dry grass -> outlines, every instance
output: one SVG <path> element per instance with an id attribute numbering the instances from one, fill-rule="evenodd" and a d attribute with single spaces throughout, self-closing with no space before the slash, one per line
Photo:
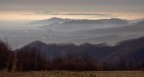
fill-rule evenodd
<path id="1" fill-rule="evenodd" d="M 30 72 L 10 72 L 12 73 L 4 72 L 0 72 L 0 77 L 144 77 L 144 72 L 140 71 L 88 71 L 78 72 L 64 71 L 34 71 Z"/>

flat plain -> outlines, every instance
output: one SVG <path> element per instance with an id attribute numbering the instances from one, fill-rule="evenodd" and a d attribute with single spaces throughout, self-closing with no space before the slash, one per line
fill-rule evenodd
<path id="1" fill-rule="evenodd" d="M 0 77 L 144 77 L 144 71 L 39 71 L 23 72 L 2 72 L 4 71 L 0 72 Z"/>

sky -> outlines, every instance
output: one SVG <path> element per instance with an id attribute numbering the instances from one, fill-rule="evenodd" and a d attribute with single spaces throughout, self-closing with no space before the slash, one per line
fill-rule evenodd
<path id="1" fill-rule="evenodd" d="M 0 0 L 0 20 L 3 21 L 8 20 L 6 21 L 23 20 L 21 21 L 28 20 L 38 20 L 45 19 L 53 17 L 69 18 L 74 19 L 96 19 L 113 18 L 129 19 L 130 20 L 135 19 L 144 18 L 144 0 Z"/>

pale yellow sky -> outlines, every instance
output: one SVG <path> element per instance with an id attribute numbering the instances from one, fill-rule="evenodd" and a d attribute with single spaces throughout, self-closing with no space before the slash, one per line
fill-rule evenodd
<path id="1" fill-rule="evenodd" d="M 116 13 L 111 12 L 105 13 L 100 12 L 96 12 L 88 13 L 89 12 L 84 13 L 78 12 L 80 13 L 74 13 L 74 14 L 73 16 L 73 12 L 63 12 L 56 14 L 51 15 L 49 12 L 48 15 L 46 11 L 46 14 L 42 13 L 37 13 L 26 11 L 25 12 L 19 11 L 13 11 L 15 12 L 7 11 L 3 11 L 5 12 L 0 12 L 0 21 L 15 21 L 19 20 L 24 21 L 39 20 L 48 19 L 54 17 L 66 18 L 75 19 L 101 19 L 114 18 L 118 18 L 125 19 L 129 20 L 142 18 L 143 15 L 144 17 L 144 14 L 142 13 L 120 13 L 120 12 L 118 13 L 114 12 Z M 80 15 L 81 14 L 83 15 Z M 110 15 L 107 15 L 108 14 Z"/>
<path id="2" fill-rule="evenodd" d="M 0 0 L 0 20 L 20 20 L 24 21 L 25 20 L 36 20 L 47 19 L 53 17 L 69 18 L 74 19 L 100 19 L 109 18 L 113 18 L 130 19 L 128 20 L 135 19 L 144 18 L 144 0 Z M 73 13 L 78 12 L 80 13 L 75 14 Z M 69 14 L 64 14 L 64 13 L 68 13 L 69 11 Z M 58 13 L 63 12 L 62 14 L 60 14 Z M 33 12 L 38 12 L 36 13 Z M 54 15 L 51 15 L 52 14 Z"/>

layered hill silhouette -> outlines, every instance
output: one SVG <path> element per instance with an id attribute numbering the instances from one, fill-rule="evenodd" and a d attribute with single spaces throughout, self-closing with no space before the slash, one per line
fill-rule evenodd
<path id="1" fill-rule="evenodd" d="M 86 30 L 76 31 L 71 34 L 71 36 L 75 37 L 79 36 L 79 38 L 74 40 L 74 41 L 79 42 L 85 42 L 83 41 L 93 43 L 108 42 L 112 43 L 118 41 L 129 39 L 131 38 L 140 37 L 144 35 L 144 29 L 143 31 L 144 27 L 144 21 L 140 21 L 142 22 L 138 22 L 132 25 L 128 26 L 115 27 L 111 28 L 100 29 Z"/>
<path id="2" fill-rule="evenodd" d="M 34 40 L 38 40 L 43 41 L 50 43 L 50 42 L 57 43 L 62 43 L 73 42 L 75 44 L 81 44 L 85 42 L 87 42 L 91 43 L 96 44 L 104 42 L 111 44 L 116 43 L 116 42 L 128 39 L 140 37 L 144 36 L 144 26 L 143 21 L 135 23 L 134 23 L 128 26 L 123 26 L 111 27 L 107 28 L 107 27 L 99 29 L 93 27 L 88 25 L 84 27 L 82 25 L 79 27 L 72 25 L 65 25 L 70 29 L 64 28 L 61 27 L 64 25 L 55 26 L 58 24 L 60 24 L 59 22 L 50 24 L 54 26 L 50 26 L 48 27 L 53 27 L 53 29 L 47 27 L 48 25 L 45 27 L 40 25 L 37 29 L 32 29 L 14 30 L 2 30 L 1 28 L 0 33 L 1 33 L 0 38 L 3 39 L 7 38 L 8 40 L 11 44 L 13 49 L 19 48 L 29 43 Z M 118 19 L 106 19 L 106 21 L 113 20 L 120 20 Z M 71 22 L 76 20 L 69 20 L 71 21 L 65 21 L 67 22 Z M 97 26 L 104 27 L 103 25 L 99 25 Z M 92 21 L 90 20 L 84 20 L 87 21 Z M 58 18 L 53 18 L 54 20 Z M 74 31 L 77 29 L 79 31 Z M 87 29 L 85 30 L 80 30 L 82 29 Z M 79 20 L 77 21 L 81 21 L 83 20 Z M 105 20 L 104 18 L 103 21 Z M 62 24 L 65 22 L 61 23 Z M 60 27 L 62 28 L 58 28 L 59 27 Z M 94 19 L 93 21 L 95 21 Z M 85 23 L 84 21 L 83 23 Z M 59 31 L 57 30 L 59 29 Z M 17 41 L 17 45 L 16 43 Z M 81 28 L 82 27 L 84 28 Z M 89 28 L 86 28 L 87 27 Z"/>
<path id="3" fill-rule="evenodd" d="M 142 37 L 140 38 L 130 39 L 119 42 L 116 44 L 111 46 L 105 43 L 97 44 L 93 44 L 85 43 L 80 45 L 76 45 L 72 43 L 54 44 L 46 44 L 40 41 L 35 41 L 19 49 L 15 50 L 13 52 L 10 50 L 5 42 L 0 42 L 0 61 L 1 61 L 0 65 L 0 70 L 3 70 L 4 68 L 8 68 L 9 71 L 14 69 L 17 71 L 27 71 L 46 70 L 65 70 L 78 71 L 82 71 L 95 70 L 93 71 L 100 70 L 126 70 L 142 70 L 144 67 L 144 56 L 143 58 L 144 52 L 143 53 L 144 47 L 144 37 Z"/>
<path id="4" fill-rule="evenodd" d="M 88 32 L 92 34 L 95 33 L 101 33 L 99 32 L 104 33 L 111 33 L 109 32 L 113 33 L 124 32 L 133 32 L 138 31 L 136 32 L 143 31 L 144 25 L 144 21 L 140 21 L 142 22 L 138 22 L 134 24 L 129 26 L 116 27 L 110 28 L 100 29 L 88 30 L 78 31 L 76 32 L 81 32 L 81 33 L 85 32 L 86 33 L 87 32 L 88 34 Z"/>
<path id="5" fill-rule="evenodd" d="M 121 64 L 121 61 L 128 63 L 126 62 L 132 63 L 136 65 L 138 64 L 142 64 L 144 61 L 144 56 L 143 58 L 144 52 L 143 53 L 144 47 L 144 37 L 140 37 L 142 38 L 131 39 L 122 41 L 117 43 L 116 45 L 112 46 L 109 45 L 104 43 L 98 44 L 92 44 L 86 43 L 79 45 L 75 45 L 71 43 L 59 44 L 46 44 L 40 41 L 35 41 L 25 46 L 20 49 L 16 50 L 19 51 L 27 51 L 33 49 L 39 50 L 41 54 L 42 55 L 46 57 L 46 58 L 51 60 L 52 59 L 59 56 L 63 56 L 70 55 L 76 57 L 85 56 L 89 56 L 91 58 L 96 60 L 100 62 L 105 62 L 111 65 Z"/>
<path id="6" fill-rule="evenodd" d="M 42 25 L 39 27 L 44 28 L 49 30 L 62 31 L 70 31 L 85 30 L 98 28 L 102 28 L 115 27 L 122 26 L 126 26 L 130 25 L 126 20 L 118 19 L 119 18 L 104 19 L 94 20 L 78 19 L 66 19 L 54 17 L 53 18 L 42 20 L 31 21 L 30 24 L 37 25 Z"/>

